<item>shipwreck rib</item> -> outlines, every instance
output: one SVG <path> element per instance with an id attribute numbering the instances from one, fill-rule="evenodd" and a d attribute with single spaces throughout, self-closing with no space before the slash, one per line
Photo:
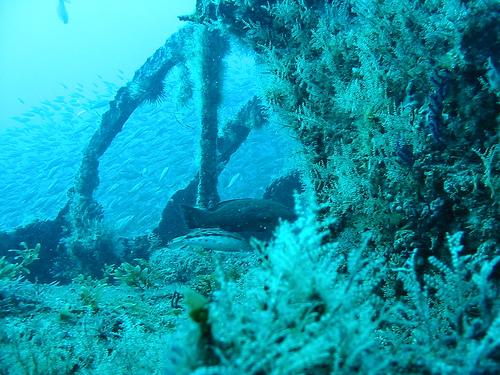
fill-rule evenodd
<path id="1" fill-rule="evenodd" d="M 69 212 L 69 218 L 74 231 L 84 230 L 85 222 L 99 218 L 100 210 L 98 205 L 94 200 L 93 195 L 99 183 L 98 171 L 100 158 L 109 147 L 111 143 L 135 109 L 145 101 L 154 101 L 162 92 L 162 83 L 167 73 L 175 66 L 184 60 L 184 41 L 192 36 L 193 29 L 189 27 L 184 27 L 170 37 L 165 44 L 154 53 L 135 74 L 133 78 L 126 86 L 119 89 L 113 101 L 109 102 L 109 109 L 103 116 L 99 127 L 91 138 L 84 152 L 81 164 L 75 180 L 74 188 L 71 198 L 71 206 Z"/>
<path id="2" fill-rule="evenodd" d="M 197 205 L 201 207 L 208 208 L 218 203 L 219 197 L 217 190 L 218 175 L 217 170 L 217 144 L 218 122 L 218 111 L 222 97 L 223 67 L 222 60 L 227 50 L 227 41 L 221 34 L 219 30 L 210 30 L 206 27 L 202 26 L 200 32 L 199 39 L 200 53 L 201 59 L 200 63 L 201 87 L 201 107 L 200 166 L 198 190 L 198 200 Z"/>
<path id="3" fill-rule="evenodd" d="M 216 171 L 217 176 L 221 173 L 233 154 L 241 145 L 246 139 L 251 130 L 263 126 L 267 121 L 264 111 L 264 107 L 258 98 L 254 97 L 240 109 L 236 116 L 224 126 L 222 134 L 217 139 L 218 153 Z M 179 207 L 180 204 L 191 205 L 195 205 L 197 198 L 199 179 L 199 173 L 197 173 L 185 188 L 177 191 L 170 199 L 163 211 L 159 225 L 153 232 L 158 236 L 162 243 L 166 243 L 170 240 L 184 234 L 188 231 L 183 222 Z"/>

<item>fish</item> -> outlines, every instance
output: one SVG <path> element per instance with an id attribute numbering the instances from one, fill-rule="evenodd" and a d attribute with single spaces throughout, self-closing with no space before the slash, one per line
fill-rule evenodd
<path id="1" fill-rule="evenodd" d="M 134 217 L 134 215 L 129 215 L 125 217 L 117 220 L 114 224 L 113 228 L 118 231 L 125 229 L 130 223 Z"/>
<path id="2" fill-rule="evenodd" d="M 227 186 L 226 187 L 226 188 L 230 188 L 236 181 L 240 176 L 241 175 L 240 173 L 236 173 L 230 180 Z"/>
<path id="3" fill-rule="evenodd" d="M 110 102 L 110 101 L 106 99 L 101 99 L 103 100 L 98 100 L 92 103 L 92 105 L 90 105 L 90 109 L 99 109 L 103 107 L 108 105 Z"/>
<path id="4" fill-rule="evenodd" d="M 184 235 L 173 239 L 166 247 L 173 249 L 186 247 L 188 246 L 224 252 L 252 251 L 252 248 L 245 238 L 237 233 L 222 230 L 218 228 L 203 228 L 201 229 L 195 229 Z"/>
<path id="5" fill-rule="evenodd" d="M 277 202 L 271 200 L 246 198 L 244 199 L 236 199 L 221 202 L 214 207 L 208 210 L 198 208 L 185 205 L 181 205 L 182 213 L 186 224 L 190 229 L 199 228 L 211 228 L 215 227 L 232 232 L 270 232 L 278 225 L 280 220 L 294 221 L 297 216 L 293 210 Z"/>
<path id="6" fill-rule="evenodd" d="M 58 16 L 64 24 L 67 24 L 68 23 L 69 19 L 68 13 L 66 8 L 65 3 L 67 0 L 58 0 L 58 4 L 57 11 Z"/>
<path id="7" fill-rule="evenodd" d="M 138 191 L 142 188 L 143 188 L 146 183 L 145 181 L 140 181 L 134 185 L 128 192 L 129 193 L 134 193 Z"/>
<path id="8" fill-rule="evenodd" d="M 53 167 L 48 171 L 47 176 L 49 179 L 53 179 L 52 178 L 55 174 L 59 168 L 60 166 L 59 164 Z"/>
<path id="9" fill-rule="evenodd" d="M 163 178 L 164 178 L 167 173 L 169 169 L 168 165 L 167 167 L 164 168 L 161 173 L 159 178 L 159 182 L 161 182 Z"/>

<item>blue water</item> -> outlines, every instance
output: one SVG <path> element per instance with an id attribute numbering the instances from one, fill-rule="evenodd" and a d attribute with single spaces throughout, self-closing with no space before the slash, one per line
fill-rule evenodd
<path id="1" fill-rule="evenodd" d="M 8 230 L 35 220 L 53 218 L 67 201 L 67 191 L 73 184 L 83 150 L 118 89 L 132 78 L 133 74 L 180 24 L 176 15 L 191 13 L 194 1 L 165 2 L 160 1 L 132 2 L 107 1 L 105 5 L 98 1 L 73 1 L 67 5 L 68 23 L 64 24 L 57 14 L 57 1 L 15 1 L 0 0 L 0 23 L 1 27 L 0 54 L 9 58 L 0 60 L 0 74 L 3 82 L 0 88 L 0 230 Z M 124 236 L 143 234 L 157 225 L 162 210 L 171 195 L 190 181 L 196 171 L 198 159 L 199 117 L 196 97 L 184 106 L 177 104 L 178 72 L 174 70 L 165 80 L 166 92 L 175 93 L 159 104 L 145 104 L 136 110 L 101 160 L 100 173 L 101 184 L 96 192 L 96 199 L 103 205 L 106 221 Z M 223 199 L 260 196 L 270 182 L 291 167 L 290 160 L 283 156 L 295 153 L 296 143 L 277 123 L 253 132 L 220 176 L 220 194 Z M 255 76 L 259 73 L 253 54 L 235 46 L 225 62 L 227 66 L 224 97 L 220 113 L 222 123 L 230 119 L 247 100 L 260 92 Z M 247 69 L 241 70 L 236 67 L 243 61 Z"/>

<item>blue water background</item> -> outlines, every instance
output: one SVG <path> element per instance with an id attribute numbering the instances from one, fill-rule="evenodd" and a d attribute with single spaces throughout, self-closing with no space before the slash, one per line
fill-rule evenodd
<path id="1" fill-rule="evenodd" d="M 115 93 L 165 40 L 170 34 L 182 26 L 175 16 L 191 13 L 195 1 L 121 1 L 73 0 L 66 5 L 69 19 L 65 25 L 57 14 L 57 1 L 15 0 L 0 0 L 0 55 L 9 57 L 0 61 L 0 230 L 6 230 L 40 219 L 53 218 L 67 201 L 67 194 L 80 163 L 82 151 L 95 130 Z M 163 208 L 172 194 L 186 185 L 196 172 L 198 160 L 199 122 L 196 76 L 193 76 L 195 96 L 186 106 L 180 106 L 175 96 L 179 83 L 179 72 L 175 68 L 165 81 L 166 92 L 171 94 L 160 105 L 146 104 L 136 110 L 101 161 L 100 172 L 101 183 L 95 195 L 105 210 L 105 223 L 124 236 L 144 234 L 156 226 Z M 299 148 L 283 126 L 274 119 L 266 128 L 254 131 L 234 156 L 220 177 L 219 188 L 222 199 L 261 196 L 266 186 L 274 179 L 294 167 L 299 159 Z M 221 124 L 229 120 L 249 98 L 262 93 L 266 75 L 255 63 L 254 56 L 243 48 L 234 45 L 225 60 L 227 69 L 224 84 L 224 98 L 220 111 Z"/>

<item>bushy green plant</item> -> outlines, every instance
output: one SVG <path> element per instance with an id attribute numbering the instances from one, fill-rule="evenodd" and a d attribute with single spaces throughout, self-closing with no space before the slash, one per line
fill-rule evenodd
<path id="1" fill-rule="evenodd" d="M 361 243 L 347 257 L 337 244 L 322 244 L 326 233 L 314 212 L 308 211 L 293 224 L 283 223 L 278 229 L 275 240 L 267 246 L 261 246 L 261 264 L 253 268 L 238 282 L 221 280 L 222 287 L 214 296 L 214 301 L 209 307 L 209 316 L 211 341 L 218 356 L 216 362 L 218 371 L 241 373 L 350 373 L 354 371 L 366 372 L 385 369 L 389 365 L 382 342 L 383 335 L 377 332 L 391 310 L 374 292 L 384 275 L 380 257 L 375 254 L 368 256 L 370 233 L 366 233 Z M 371 355 L 371 361 L 365 360 Z"/>
<path id="2" fill-rule="evenodd" d="M 92 312 L 97 312 L 102 299 L 102 294 L 103 290 L 106 286 L 105 280 L 96 280 L 89 276 L 85 276 L 80 274 L 74 281 L 80 288 L 79 297 L 84 306 L 88 307 Z"/>
<path id="3" fill-rule="evenodd" d="M 11 280 L 17 277 L 19 273 L 20 269 L 19 270 L 19 265 L 11 263 L 7 261 L 5 256 L 4 256 L 0 258 L 0 280 Z"/>
<path id="4" fill-rule="evenodd" d="M 0 280 L 13 280 L 20 277 L 24 274 L 29 274 L 30 272 L 28 266 L 34 262 L 39 259 L 39 255 L 41 247 L 41 243 L 38 243 L 32 248 L 29 247 L 26 242 L 21 242 L 20 245 L 23 249 L 11 249 L 8 251 L 16 254 L 14 258 L 14 263 L 8 261 L 5 256 L 0 258 Z"/>
<path id="5" fill-rule="evenodd" d="M 500 346 L 500 291 L 494 280 L 493 270 L 500 263 L 500 257 L 491 258 L 486 255 L 483 248 L 472 254 L 465 254 L 462 242 L 463 232 L 459 232 L 446 236 L 450 255 L 450 265 L 432 256 L 429 260 L 434 269 L 425 275 L 422 282 L 418 281 L 414 263 L 416 256 L 412 257 L 400 274 L 408 294 L 405 309 L 407 329 L 400 337 L 404 342 L 400 356 L 402 364 L 407 361 L 409 367 L 419 366 L 421 370 L 439 374 L 468 373 L 493 373 L 500 368 L 498 353 Z"/>
<path id="6" fill-rule="evenodd" d="M 284 223 L 278 228 L 275 239 L 267 246 L 260 245 L 261 259 L 239 282 L 229 281 L 219 274 L 221 286 L 206 309 L 208 313 L 203 325 L 187 331 L 189 346 L 177 351 L 170 368 L 176 373 L 265 373 L 271 374 L 388 373 L 493 373 L 499 368 L 500 326 L 499 288 L 492 279 L 492 274 L 500 259 L 488 257 L 483 249 L 471 254 L 464 254 L 461 232 L 448 236 L 450 265 L 436 258 L 429 258 L 434 269 L 423 273 L 416 268 L 417 256 L 412 257 L 404 268 L 397 268 L 373 246 L 372 233 L 368 231 L 350 238 L 344 237 L 333 242 L 325 240 L 327 222 L 318 221 L 317 208 L 309 210 L 299 204 L 300 217 L 294 224 Z M 396 273 L 403 282 L 403 289 L 388 281 Z M 192 343 L 193 337 L 198 337 L 198 345 Z M 391 293 L 383 293 L 388 288 L 395 288 Z"/>
<path id="7" fill-rule="evenodd" d="M 136 265 L 125 262 L 112 270 L 111 275 L 117 280 L 124 284 L 141 289 L 143 289 L 151 287 L 158 283 L 160 276 L 149 264 L 145 259 L 135 259 Z"/>

